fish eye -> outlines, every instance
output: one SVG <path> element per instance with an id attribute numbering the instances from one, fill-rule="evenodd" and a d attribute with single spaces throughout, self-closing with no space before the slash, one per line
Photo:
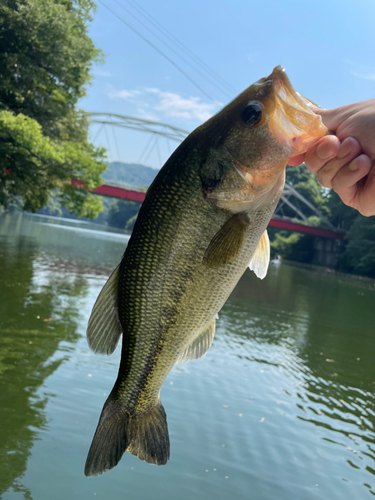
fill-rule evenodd
<path id="1" fill-rule="evenodd" d="M 248 125 L 252 125 L 251 126 L 255 125 L 259 123 L 262 117 L 262 109 L 260 105 L 253 103 L 251 103 L 246 106 L 242 112 L 241 116 L 243 121 Z"/>

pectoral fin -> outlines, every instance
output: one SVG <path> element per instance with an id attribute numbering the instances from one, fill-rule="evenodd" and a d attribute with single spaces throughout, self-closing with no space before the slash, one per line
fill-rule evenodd
<path id="1" fill-rule="evenodd" d="M 197 359 L 204 356 L 207 352 L 211 346 L 214 337 L 215 329 L 215 316 L 206 326 L 199 335 L 180 355 L 176 363 L 177 364 L 188 360 Z"/>
<path id="2" fill-rule="evenodd" d="M 266 276 L 269 264 L 270 258 L 270 246 L 268 234 L 266 230 L 263 234 L 253 257 L 249 265 L 250 270 L 254 271 L 254 272 L 258 278 L 262 279 Z"/>
<path id="3" fill-rule="evenodd" d="M 95 303 L 88 323 L 87 332 L 87 338 L 89 346 L 94 352 L 104 354 L 111 354 L 115 349 L 122 332 L 122 328 L 118 318 L 118 308 L 117 303 L 119 266 L 118 265 L 107 281 L 100 293 Z"/>
<path id="4" fill-rule="evenodd" d="M 249 220 L 246 215 L 240 213 L 233 216 L 227 221 L 213 238 L 210 243 L 204 255 L 203 262 L 210 267 L 218 267 L 231 262 L 238 256 L 243 245 L 246 233 L 249 226 Z"/>

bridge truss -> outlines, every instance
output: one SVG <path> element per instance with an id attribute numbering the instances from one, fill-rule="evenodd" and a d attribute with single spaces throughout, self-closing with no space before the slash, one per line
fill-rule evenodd
<path id="1" fill-rule="evenodd" d="M 141 119 L 128 116 L 109 113 L 91 112 L 86 114 L 90 122 L 105 125 L 136 130 L 143 132 L 155 134 L 165 137 L 165 138 L 181 142 L 185 139 L 188 134 L 188 132 L 179 128 L 164 123 Z"/>
<path id="2" fill-rule="evenodd" d="M 180 143 L 186 138 L 189 133 L 184 130 L 164 123 L 111 113 L 96 112 L 86 113 L 90 123 L 101 125 L 103 127 L 108 126 L 135 130 L 149 134 L 163 137 Z M 320 220 L 320 226 L 324 226 L 331 231 L 337 231 L 318 209 L 287 182 L 273 217 L 274 220 L 287 221 L 312 227 L 317 226 L 309 219 L 312 215 L 316 217 Z"/>

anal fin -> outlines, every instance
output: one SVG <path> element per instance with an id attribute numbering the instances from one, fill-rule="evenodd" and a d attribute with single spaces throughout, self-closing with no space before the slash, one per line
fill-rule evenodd
<path id="1" fill-rule="evenodd" d="M 188 346 L 185 350 L 181 352 L 176 362 L 176 364 L 183 362 L 188 360 L 197 359 L 204 356 L 207 352 L 211 346 L 214 337 L 215 329 L 215 316 L 205 327 L 199 335 Z"/>
<path id="2" fill-rule="evenodd" d="M 117 296 L 118 292 L 119 268 L 119 264 L 112 273 L 101 291 L 95 303 L 90 316 L 87 329 L 87 338 L 89 346 L 94 352 L 104 354 L 111 354 L 115 349 L 122 332 L 122 328 L 118 318 L 118 301 Z"/>
<path id="3" fill-rule="evenodd" d="M 250 270 L 254 271 L 254 272 L 258 278 L 262 279 L 266 276 L 269 264 L 270 258 L 270 246 L 268 234 L 266 230 L 263 234 L 256 250 L 249 265 Z"/>

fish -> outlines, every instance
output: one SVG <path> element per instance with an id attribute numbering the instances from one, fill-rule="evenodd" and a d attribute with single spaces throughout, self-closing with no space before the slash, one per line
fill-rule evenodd
<path id="1" fill-rule="evenodd" d="M 170 444 L 165 410 L 160 400 L 160 390 L 164 380 L 175 364 L 202 357 L 208 352 L 214 337 L 216 316 L 248 266 L 260 278 L 265 278 L 270 258 L 270 248 L 267 227 L 283 190 L 287 162 L 290 157 L 303 153 L 328 132 L 319 115 L 315 114 L 308 100 L 294 90 L 284 69 L 278 65 L 269 76 L 260 79 L 240 94 L 219 112 L 192 132 L 172 154 L 149 187 L 122 259 L 102 289 L 94 305 L 87 327 L 88 344 L 95 353 L 112 354 L 122 334 L 121 360 L 117 380 L 104 405 L 88 455 L 85 467 L 85 476 L 95 476 L 114 468 L 126 451 L 151 464 L 165 465 L 170 457 Z"/>

